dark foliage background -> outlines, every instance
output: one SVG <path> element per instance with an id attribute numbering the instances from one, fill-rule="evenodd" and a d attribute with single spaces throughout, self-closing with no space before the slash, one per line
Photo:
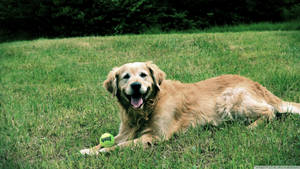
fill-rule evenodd
<path id="1" fill-rule="evenodd" d="M 281 21 L 293 19 L 300 17 L 300 0 L 203 0 L 1 0 L 0 5 L 0 29 L 12 32 L 23 31 L 32 34 L 41 36 L 62 36 L 95 35 L 105 35 L 129 33 L 142 33 L 154 29 L 162 31 L 206 28 L 210 26 L 221 25 L 227 25 L 265 21 Z"/>

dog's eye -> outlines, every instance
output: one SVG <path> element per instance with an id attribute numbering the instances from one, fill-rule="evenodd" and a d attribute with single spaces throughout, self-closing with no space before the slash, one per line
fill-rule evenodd
<path id="1" fill-rule="evenodd" d="M 148 75 L 147 74 L 142 72 L 140 75 L 140 77 L 144 78 Z"/>
<path id="2" fill-rule="evenodd" d="M 131 77 L 129 76 L 131 75 L 127 74 L 122 78 L 125 79 L 129 79 Z"/>

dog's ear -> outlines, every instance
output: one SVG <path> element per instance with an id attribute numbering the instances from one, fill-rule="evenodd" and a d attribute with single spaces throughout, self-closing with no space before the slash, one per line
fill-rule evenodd
<path id="1" fill-rule="evenodd" d="M 157 65 L 153 64 L 152 61 L 148 61 L 150 62 L 146 62 L 147 67 L 148 67 L 151 74 L 153 80 L 157 88 L 160 89 L 160 86 L 163 81 L 164 80 L 166 76 L 164 72 L 160 69 L 159 69 Z"/>
<path id="2" fill-rule="evenodd" d="M 117 95 L 118 87 L 118 80 L 119 76 L 118 73 L 119 68 L 117 67 L 116 67 L 112 69 L 109 73 L 106 80 L 104 81 L 103 86 L 104 88 L 115 96 Z"/>

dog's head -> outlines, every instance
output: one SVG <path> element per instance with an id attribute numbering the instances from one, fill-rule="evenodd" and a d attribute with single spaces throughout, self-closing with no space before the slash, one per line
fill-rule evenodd
<path id="1" fill-rule="evenodd" d="M 133 62 L 135 63 L 130 63 L 122 65 L 123 66 L 113 68 L 113 70 L 109 73 L 107 78 L 104 82 L 104 86 L 109 92 L 118 97 L 120 102 L 132 107 L 135 109 L 139 109 L 143 108 L 144 103 L 146 103 L 149 98 L 160 89 L 160 85 L 165 78 L 165 73 L 161 70 L 154 64 L 151 62 Z"/>

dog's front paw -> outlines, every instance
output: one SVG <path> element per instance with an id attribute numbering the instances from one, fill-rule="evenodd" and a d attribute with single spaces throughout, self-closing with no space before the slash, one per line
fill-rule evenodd
<path id="1" fill-rule="evenodd" d="M 99 150 L 99 152 L 104 153 L 109 152 L 111 150 L 108 148 L 103 148 Z"/>
<path id="2" fill-rule="evenodd" d="M 97 155 L 99 152 L 97 150 L 89 149 L 84 149 L 80 150 L 80 153 L 83 155 L 87 154 L 88 155 Z"/>

